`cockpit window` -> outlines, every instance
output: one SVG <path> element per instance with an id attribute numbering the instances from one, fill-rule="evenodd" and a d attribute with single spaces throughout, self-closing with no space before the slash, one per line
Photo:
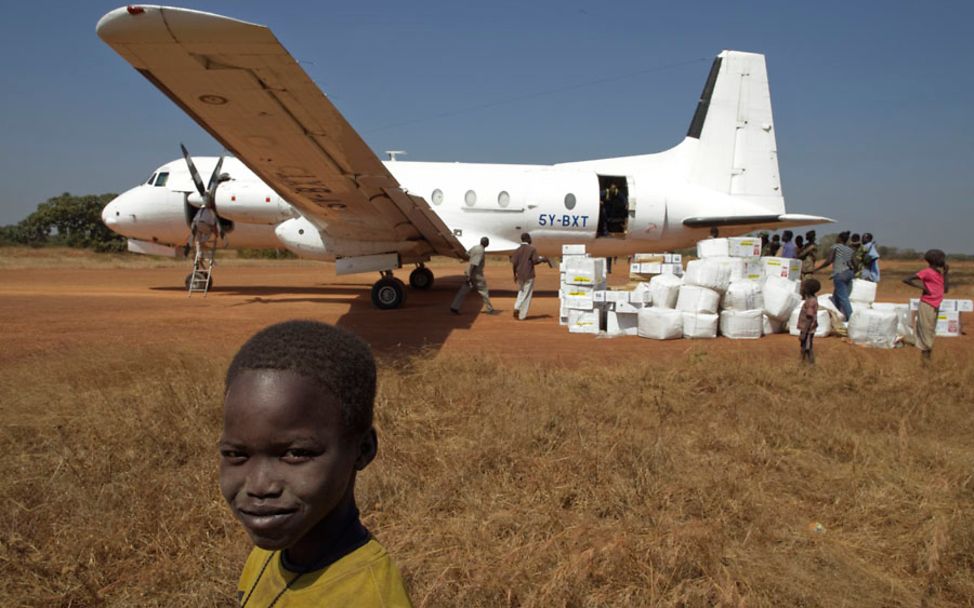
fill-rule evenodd
<path id="1" fill-rule="evenodd" d="M 169 176 L 169 172 L 160 172 L 154 186 L 158 187 L 165 186 L 167 182 Z"/>
<path id="2" fill-rule="evenodd" d="M 154 173 L 146 180 L 145 184 L 149 185 L 153 184 L 157 174 L 155 173 Z"/>

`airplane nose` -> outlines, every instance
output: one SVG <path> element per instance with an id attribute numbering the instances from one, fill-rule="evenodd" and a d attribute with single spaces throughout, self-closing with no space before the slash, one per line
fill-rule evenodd
<path id="1" fill-rule="evenodd" d="M 116 202 L 117 198 L 109 203 L 102 209 L 101 218 L 104 224 L 110 228 L 112 228 L 118 224 L 119 211 Z"/>

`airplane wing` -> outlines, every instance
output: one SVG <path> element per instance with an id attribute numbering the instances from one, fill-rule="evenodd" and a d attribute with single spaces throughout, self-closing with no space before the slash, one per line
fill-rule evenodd
<path id="1" fill-rule="evenodd" d="M 422 197 L 406 193 L 373 152 L 271 32 L 269 28 L 213 14 L 178 8 L 139 5 L 119 8 L 103 16 L 95 29 L 102 39 L 279 194 L 336 244 L 348 241 L 366 241 L 398 248 L 405 262 L 433 254 L 464 258 L 466 250 Z"/>
<path id="2" fill-rule="evenodd" d="M 692 228 L 725 227 L 725 226 L 746 227 L 753 229 L 765 228 L 778 229 L 829 223 L 833 224 L 834 220 L 826 217 L 802 214 L 787 214 L 748 215 L 736 216 L 692 217 L 683 220 L 683 225 Z"/>

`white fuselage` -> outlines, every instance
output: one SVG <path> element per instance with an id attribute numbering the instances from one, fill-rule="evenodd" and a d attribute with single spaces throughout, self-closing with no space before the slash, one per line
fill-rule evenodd
<path id="1" fill-rule="evenodd" d="M 690 138 L 673 149 L 657 154 L 553 165 L 484 164 L 388 161 L 384 164 L 407 192 L 423 197 L 464 245 L 469 247 L 485 236 L 491 239 L 490 252 L 508 252 L 517 247 L 522 233 L 529 232 L 541 255 L 559 255 L 562 243 L 585 243 L 591 255 L 603 256 L 686 247 L 707 234 L 707 228 L 687 228 L 680 223 L 686 217 L 715 215 L 733 208 L 733 215 L 759 214 L 764 210 L 740 198 L 703 188 L 687 180 L 687 158 L 696 142 Z M 241 162 L 228 157 L 222 167 L 232 178 L 218 188 L 217 209 L 221 217 L 233 221 L 234 227 L 221 246 L 232 248 L 287 248 L 302 257 L 330 260 L 357 252 L 327 249 L 316 227 L 301 215 Z M 131 239 L 173 247 L 185 244 L 189 236 L 188 221 L 200 202 L 183 159 L 159 167 L 148 181 L 120 195 L 106 206 L 101 217 L 112 230 Z M 623 231 L 599 236 L 600 194 L 610 181 L 628 191 L 628 214 Z M 207 176 L 218 159 L 206 156 L 195 161 L 201 173 Z M 753 226 L 724 229 L 725 236 L 753 230 Z"/>

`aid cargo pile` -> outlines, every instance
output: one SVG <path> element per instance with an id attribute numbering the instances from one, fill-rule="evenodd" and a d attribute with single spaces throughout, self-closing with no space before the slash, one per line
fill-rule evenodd
<path id="1" fill-rule="evenodd" d="M 734 237 L 702 240 L 697 245 L 698 259 L 688 262 L 684 271 L 682 256 L 672 253 L 646 253 L 633 255 L 629 270 L 630 282 L 625 289 L 606 289 L 606 260 L 586 255 L 584 245 L 564 245 L 561 269 L 561 322 L 573 333 L 604 333 L 610 336 L 631 335 L 660 340 L 684 338 L 705 339 L 721 336 L 733 339 L 756 339 L 768 334 L 787 332 L 798 336 L 800 260 L 760 256 L 761 244 L 758 238 Z M 846 335 L 857 344 L 885 349 L 914 341 L 913 316 L 920 300 L 900 304 L 876 302 L 876 283 L 854 279 L 850 296 L 853 314 L 848 322 L 826 293 L 818 296 L 819 306 L 817 336 Z M 974 312 L 972 300 L 944 300 L 938 315 L 937 336 L 961 336 L 960 312 Z"/>

